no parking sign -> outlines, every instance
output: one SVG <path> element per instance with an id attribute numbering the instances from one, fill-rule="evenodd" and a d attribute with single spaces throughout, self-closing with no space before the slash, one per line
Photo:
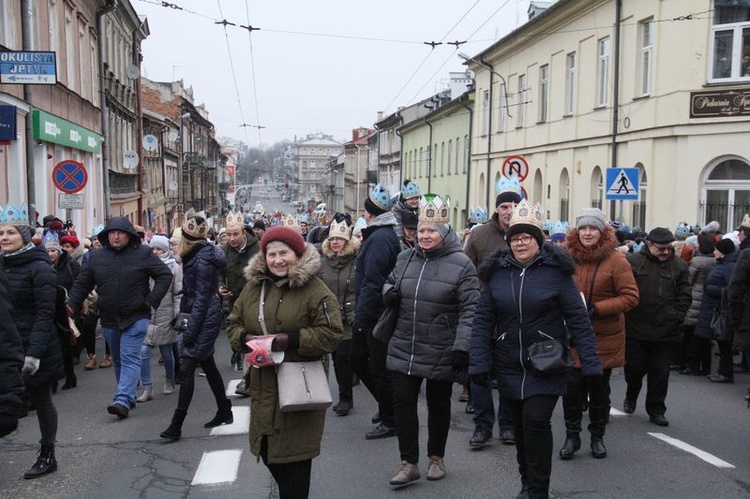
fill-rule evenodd
<path id="1" fill-rule="evenodd" d="M 52 177 L 53 183 L 57 189 L 67 194 L 73 194 L 82 190 L 86 185 L 88 178 L 87 171 L 82 163 L 72 160 L 63 160 L 54 167 L 52 173 Z"/>

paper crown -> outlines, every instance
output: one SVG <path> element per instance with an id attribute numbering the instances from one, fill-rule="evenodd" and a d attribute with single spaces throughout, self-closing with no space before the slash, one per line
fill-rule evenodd
<path id="1" fill-rule="evenodd" d="M 59 238 L 57 233 L 52 230 L 48 230 L 44 235 L 42 239 L 42 243 L 43 243 L 46 249 L 55 249 L 61 251 Z"/>
<path id="2" fill-rule="evenodd" d="M 550 234 L 563 234 L 567 233 L 569 229 L 569 225 L 568 222 L 558 221 L 552 225 L 550 230 Z"/>
<path id="3" fill-rule="evenodd" d="M 104 225 L 103 224 L 99 224 L 99 225 L 94 226 L 91 233 L 93 237 L 95 237 L 104 229 Z"/>
<path id="4" fill-rule="evenodd" d="M 22 224 L 29 225 L 29 214 L 28 209 L 25 203 L 18 205 L 13 205 L 12 203 L 8 203 L 4 206 L 0 207 L 0 223 L 13 225 Z"/>
<path id="5" fill-rule="evenodd" d="M 483 207 L 477 206 L 471 210 L 469 217 L 469 221 L 473 223 L 484 223 L 488 218 L 488 214 L 487 210 Z"/>
<path id="6" fill-rule="evenodd" d="M 393 207 L 394 201 L 389 191 L 379 184 L 377 184 L 369 195 L 369 199 L 377 206 L 383 210 L 388 212 Z"/>
<path id="7" fill-rule="evenodd" d="M 418 220 L 419 222 L 438 223 L 449 223 L 450 217 L 450 199 L 447 195 L 444 199 L 436 194 L 426 194 L 420 199 Z"/>
<path id="8" fill-rule="evenodd" d="M 351 236 L 352 231 L 352 227 L 347 224 L 346 220 L 343 220 L 338 224 L 335 219 L 331 221 L 329 229 L 329 237 L 334 237 L 349 240 Z"/>
<path id="9" fill-rule="evenodd" d="M 543 211 L 541 205 L 538 203 L 532 206 L 526 199 L 522 199 L 519 203 L 515 204 L 509 224 L 509 228 L 519 224 L 525 224 L 534 226 L 541 230 L 542 230 Z"/>
<path id="10" fill-rule="evenodd" d="M 744 215 L 740 225 L 740 228 L 750 228 L 750 214 L 746 213 Z"/>
<path id="11" fill-rule="evenodd" d="M 308 214 L 304 213 L 299 216 L 298 221 L 301 225 L 301 223 L 309 224 L 310 222 L 310 218 Z"/>
<path id="12" fill-rule="evenodd" d="M 418 185 L 412 181 L 408 181 L 403 187 L 401 191 L 401 196 L 405 199 L 421 196 L 420 189 Z"/>
<path id="13" fill-rule="evenodd" d="M 243 214 L 239 211 L 235 212 L 231 211 L 227 215 L 225 224 L 226 226 L 233 225 L 237 225 L 244 226 L 245 224 L 244 218 Z"/>
<path id="14" fill-rule="evenodd" d="M 542 223 L 542 230 L 545 231 L 551 231 L 554 225 L 554 224 L 551 220 L 547 219 L 545 219 Z"/>
<path id="15" fill-rule="evenodd" d="M 203 211 L 197 212 L 191 207 L 185 214 L 185 220 L 182 226 L 182 230 L 183 236 L 186 235 L 195 239 L 205 239 L 208 233 L 208 225 L 206 221 L 206 216 Z"/>
<path id="16" fill-rule="evenodd" d="M 296 216 L 292 215 L 284 215 L 281 220 L 281 225 L 292 229 L 298 233 L 301 233 L 300 219 Z"/>
<path id="17" fill-rule="evenodd" d="M 675 231 L 675 235 L 686 237 L 690 235 L 690 233 L 691 229 L 689 225 L 685 223 L 679 223 L 676 228 Z"/>
<path id="18" fill-rule="evenodd" d="M 520 196 L 524 195 L 523 194 L 522 187 L 520 177 L 515 173 L 513 173 L 509 176 L 501 176 L 496 185 L 496 195 L 506 192 L 511 192 L 516 193 Z"/>
<path id="19" fill-rule="evenodd" d="M 271 349 L 276 337 L 273 335 L 264 335 L 254 337 L 245 344 L 250 348 L 250 352 L 245 358 L 245 363 L 253 367 L 258 368 L 269 367 L 283 362 L 284 356 L 284 351 L 276 352 Z"/>

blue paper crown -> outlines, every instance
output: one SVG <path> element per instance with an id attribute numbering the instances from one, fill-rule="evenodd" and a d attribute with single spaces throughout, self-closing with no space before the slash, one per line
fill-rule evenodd
<path id="1" fill-rule="evenodd" d="M 478 206 L 471 210 L 469 217 L 469 221 L 475 223 L 484 223 L 488 218 L 488 214 L 486 209 Z"/>
<path id="2" fill-rule="evenodd" d="M 551 230 L 553 226 L 554 225 L 552 221 L 548 219 L 545 219 L 542 223 L 542 230 L 545 231 L 551 231 Z"/>
<path id="3" fill-rule="evenodd" d="M 390 192 L 378 183 L 373 189 L 369 196 L 370 199 L 375 205 L 386 211 L 390 211 L 394 203 L 394 199 L 391 196 Z"/>
<path id="4" fill-rule="evenodd" d="M 496 185 L 496 195 L 506 192 L 512 192 L 516 193 L 520 196 L 522 196 L 522 187 L 520 177 L 515 173 L 513 173 L 509 176 L 501 176 Z"/>
<path id="5" fill-rule="evenodd" d="M 402 188 L 401 195 L 403 199 L 407 199 L 415 197 L 421 196 L 420 189 L 418 185 L 412 181 L 408 181 L 408 183 Z"/>
<path id="6" fill-rule="evenodd" d="M 298 222 L 300 223 L 304 223 L 309 224 L 309 215 L 307 214 L 301 214 L 299 217 Z"/>
<path id="7" fill-rule="evenodd" d="M 28 209 L 25 203 L 18 205 L 14 205 L 9 202 L 5 206 L 0 208 L 0 223 L 5 224 L 12 224 L 10 225 L 22 224 L 29 225 L 29 214 Z"/>
<path id="8" fill-rule="evenodd" d="M 678 224 L 675 231 L 676 235 L 678 235 L 686 237 L 690 235 L 691 228 L 685 223 L 681 223 L 679 224 Z"/>
<path id="9" fill-rule="evenodd" d="M 558 221 L 553 224 L 551 230 L 550 228 L 550 233 L 553 234 L 560 233 L 564 234 L 568 232 L 569 227 L 567 222 Z"/>
<path id="10" fill-rule="evenodd" d="M 96 237 L 103 229 L 104 231 L 104 225 L 102 224 L 100 224 L 93 227 L 92 232 L 92 236 Z"/>
<path id="11" fill-rule="evenodd" d="M 42 241 L 45 247 L 49 248 L 51 246 L 59 246 L 59 238 L 57 232 L 53 230 L 48 230 L 44 235 Z"/>

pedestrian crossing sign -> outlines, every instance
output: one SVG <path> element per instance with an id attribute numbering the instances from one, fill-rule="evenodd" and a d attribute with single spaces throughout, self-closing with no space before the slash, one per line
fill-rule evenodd
<path id="1" fill-rule="evenodd" d="M 606 185 L 605 198 L 608 200 L 638 200 L 639 194 L 639 173 L 638 168 L 606 168 Z"/>

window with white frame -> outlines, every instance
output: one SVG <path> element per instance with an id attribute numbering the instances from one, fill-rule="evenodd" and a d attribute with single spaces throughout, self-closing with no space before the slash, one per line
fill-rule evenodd
<path id="1" fill-rule="evenodd" d="M 565 106 L 564 111 L 565 115 L 572 115 L 574 112 L 575 98 L 574 100 L 575 92 L 576 66 L 576 52 L 567 54 L 566 60 L 566 74 L 565 97 Z"/>
<path id="2" fill-rule="evenodd" d="M 597 80 L 597 107 L 606 106 L 608 102 L 609 86 L 609 67 L 610 59 L 611 41 L 609 37 L 599 40 L 598 45 L 598 57 Z"/>
<path id="3" fill-rule="evenodd" d="M 538 122 L 542 123 L 547 121 L 549 90 L 549 65 L 543 65 L 540 67 L 539 78 L 539 107 Z"/>
<path id="4" fill-rule="evenodd" d="M 469 164 L 471 151 L 470 150 L 470 143 L 469 136 L 465 134 L 464 139 L 464 154 L 463 169 L 463 173 L 467 173 Z"/>
<path id="5" fill-rule="evenodd" d="M 518 80 L 518 105 L 517 120 L 516 127 L 519 128 L 524 126 L 525 114 L 526 88 L 526 75 L 519 75 Z"/>
<path id="6" fill-rule="evenodd" d="M 78 64 L 80 73 L 79 77 L 80 85 L 80 95 L 84 98 L 90 98 L 89 91 L 90 82 L 87 82 L 88 78 L 87 77 L 88 70 L 87 69 L 91 65 L 89 61 L 87 61 L 88 49 L 86 37 L 87 32 L 85 23 L 79 19 L 78 40 Z"/>
<path id="7" fill-rule="evenodd" d="M 459 174 L 460 152 L 460 137 L 456 138 L 455 152 L 454 171 L 457 176 Z"/>
<path id="8" fill-rule="evenodd" d="M 500 104 L 499 108 L 498 121 L 497 132 L 501 132 L 505 130 L 506 123 L 507 109 L 507 91 L 505 83 L 500 83 Z"/>
<path id="9" fill-rule="evenodd" d="M 711 28 L 711 41 L 710 76 L 709 81 L 715 82 L 736 81 L 745 81 L 750 80 L 750 0 L 714 0 L 713 24 Z"/>
<path id="10" fill-rule="evenodd" d="M 9 2 L 11 3 L 6 3 L 2 9 L 0 9 L 0 44 L 11 49 L 16 49 L 21 50 L 20 46 L 16 44 L 16 21 L 18 14 L 13 10 L 20 6 L 20 2 Z M 19 32 L 20 30 L 20 22 L 19 24 Z"/>
<path id="11" fill-rule="evenodd" d="M 76 77 L 77 73 L 76 61 L 77 55 L 76 45 L 77 37 L 77 29 L 75 25 L 75 15 L 73 9 L 66 4 L 65 7 L 65 49 L 67 81 L 66 84 L 69 89 L 75 91 L 77 87 Z"/>
<path id="12" fill-rule="evenodd" d="M 483 94 L 482 111 L 482 135 L 486 135 L 489 133 L 490 115 L 490 101 L 489 90 L 484 90 Z"/>
<path id="13" fill-rule="evenodd" d="M 49 0 L 48 9 L 48 20 L 49 42 L 49 50 L 55 52 L 59 52 L 59 23 L 57 5 L 56 0 Z"/>
<path id="14" fill-rule="evenodd" d="M 444 161 L 446 164 L 447 175 L 451 175 L 451 164 L 453 160 L 453 141 L 449 139 L 448 144 L 448 149 L 447 158 L 444 158 Z"/>
<path id="15" fill-rule="evenodd" d="M 639 23 L 640 52 L 639 79 L 639 87 L 640 95 L 649 95 L 651 92 L 653 64 L 653 42 L 654 24 L 652 18 Z"/>

